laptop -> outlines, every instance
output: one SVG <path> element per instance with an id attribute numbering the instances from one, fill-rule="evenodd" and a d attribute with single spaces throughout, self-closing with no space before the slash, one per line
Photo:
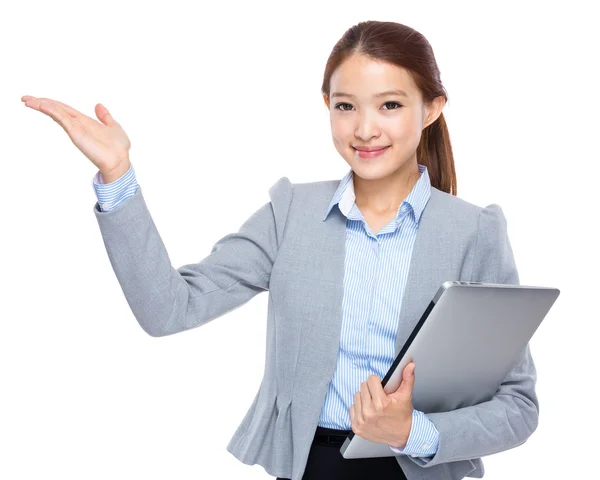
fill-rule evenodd
<path id="1" fill-rule="evenodd" d="M 383 390 L 388 394 L 398 390 L 404 368 L 411 361 L 415 361 L 415 383 L 413 389 L 413 405 L 415 409 L 428 413 L 448 411 L 477 404 L 491 399 L 506 376 L 516 364 L 526 346 L 560 294 L 558 288 L 548 287 L 483 283 L 479 282 L 448 281 L 441 285 L 382 381 Z M 351 432 L 339 450 L 346 459 L 383 457 L 396 455 L 388 445 L 369 441 Z"/>

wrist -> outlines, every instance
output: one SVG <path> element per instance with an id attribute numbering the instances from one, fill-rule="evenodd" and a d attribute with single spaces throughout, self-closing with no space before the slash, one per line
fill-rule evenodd
<path id="1" fill-rule="evenodd" d="M 413 414 L 412 411 L 406 422 L 404 423 L 405 427 L 404 431 L 402 432 L 400 436 L 395 443 L 391 444 L 392 447 L 398 449 L 402 450 L 406 448 L 409 439 L 413 421 Z"/>
<path id="2" fill-rule="evenodd" d="M 129 171 L 131 164 L 128 156 L 120 161 L 118 165 L 109 169 L 100 169 L 100 173 L 102 177 L 102 180 L 105 184 L 114 182 L 120 178 Z"/>

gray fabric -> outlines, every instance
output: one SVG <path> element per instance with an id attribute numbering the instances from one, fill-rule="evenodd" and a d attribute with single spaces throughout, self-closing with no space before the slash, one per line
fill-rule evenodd
<path id="1" fill-rule="evenodd" d="M 238 230 L 219 239 L 208 256 L 197 263 L 174 268 L 144 200 L 141 185 L 135 194 L 111 211 L 102 212 L 96 202 L 94 210 L 109 258 L 135 319 L 150 336 L 162 336 L 198 327 L 242 305 L 259 293 L 268 290 L 266 362 L 263 380 L 250 408 L 226 448 L 245 464 L 261 464 L 270 475 L 301 480 L 325 395 L 336 365 L 341 323 L 346 220 L 336 205 L 324 221 L 323 217 L 340 180 L 293 184 L 284 176 L 269 189 L 270 201 L 260 207 Z M 493 204 L 484 209 L 432 187 L 431 197 L 423 213 L 414 248 L 404 300 L 399 321 L 396 348 L 397 354 L 440 285 L 447 280 L 475 281 L 518 284 L 519 280 L 507 234 L 507 224 L 500 206 Z M 427 414 L 441 434 L 437 455 L 425 459 L 401 455 L 396 457 L 408 479 L 457 479 L 483 476 L 484 468 L 480 457 L 512 448 L 526 441 L 537 426 L 538 404 L 535 392 L 535 369 L 528 346 L 493 399 L 479 405 L 448 412 Z"/>

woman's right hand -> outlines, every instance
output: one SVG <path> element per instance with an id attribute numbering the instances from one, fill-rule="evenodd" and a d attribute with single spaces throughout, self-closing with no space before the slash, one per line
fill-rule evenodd
<path id="1" fill-rule="evenodd" d="M 116 122 L 106 108 L 101 104 L 95 105 L 95 112 L 100 122 L 85 115 L 65 104 L 58 101 L 46 98 L 39 98 L 27 95 L 21 98 L 26 106 L 44 113 L 61 125 L 77 148 L 99 169 L 104 179 L 105 183 L 109 183 L 106 178 L 118 172 L 117 178 L 129 169 L 129 151 L 131 144 L 127 135 L 118 122 Z"/>

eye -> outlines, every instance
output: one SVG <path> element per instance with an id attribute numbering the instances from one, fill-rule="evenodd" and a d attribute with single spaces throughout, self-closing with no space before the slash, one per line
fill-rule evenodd
<path id="1" fill-rule="evenodd" d="M 336 110 L 337 109 L 340 110 L 340 108 L 338 107 L 343 106 L 348 106 L 352 107 L 353 106 L 348 103 L 339 103 L 335 105 Z M 344 108 L 340 111 L 349 111 Z"/>
<path id="2" fill-rule="evenodd" d="M 392 101 L 388 101 L 390 102 L 387 102 L 383 105 L 394 105 L 398 107 L 391 108 L 393 111 L 393 109 L 397 109 L 403 106 L 400 103 Z M 389 110 L 391 109 L 390 108 L 386 108 Z"/>
<path id="3" fill-rule="evenodd" d="M 386 110 L 392 110 L 402 108 L 400 107 L 404 106 L 397 102 L 393 101 L 389 101 L 384 103 L 384 106 L 387 106 Z M 342 102 L 335 105 L 335 109 L 337 109 L 341 111 L 350 111 L 352 107 L 352 105 L 351 104 Z M 346 106 L 350 108 L 345 108 Z M 339 108 L 342 107 L 344 108 Z"/>

